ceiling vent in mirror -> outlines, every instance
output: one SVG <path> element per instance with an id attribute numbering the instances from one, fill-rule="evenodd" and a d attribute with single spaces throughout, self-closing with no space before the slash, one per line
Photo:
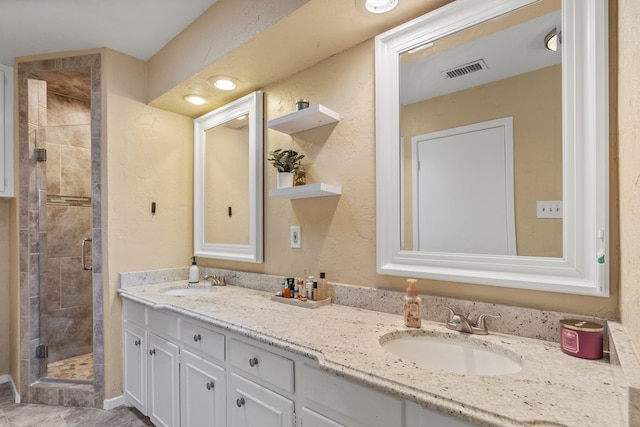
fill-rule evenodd
<path id="1" fill-rule="evenodd" d="M 448 78 L 454 78 L 459 77 L 475 72 L 483 70 L 488 69 L 488 68 L 484 60 L 481 59 L 450 69 L 442 72 L 442 75 Z"/>

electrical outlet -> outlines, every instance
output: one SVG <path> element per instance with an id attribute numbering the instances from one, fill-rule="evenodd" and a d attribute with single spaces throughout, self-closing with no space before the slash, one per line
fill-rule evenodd
<path id="1" fill-rule="evenodd" d="M 291 248 L 301 248 L 301 230 L 300 226 L 291 226 L 290 229 L 290 244 Z"/>
<path id="2" fill-rule="evenodd" d="M 562 218 L 562 201 L 537 201 L 537 218 L 543 219 L 554 218 Z"/>

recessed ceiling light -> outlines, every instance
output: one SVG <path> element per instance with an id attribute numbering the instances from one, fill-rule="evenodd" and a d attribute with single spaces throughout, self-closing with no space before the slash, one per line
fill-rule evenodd
<path id="1" fill-rule="evenodd" d="M 198 95 L 187 95 L 183 97 L 184 100 L 194 105 L 202 105 L 206 103 L 206 99 Z"/>
<path id="2" fill-rule="evenodd" d="M 366 0 L 365 6 L 368 11 L 372 13 L 384 13 L 389 11 L 393 9 L 398 4 L 398 0 Z"/>
<path id="3" fill-rule="evenodd" d="M 235 89 L 237 86 L 235 79 L 230 77 L 222 76 L 212 76 L 207 81 L 209 85 L 214 87 L 218 89 L 227 91 Z"/>

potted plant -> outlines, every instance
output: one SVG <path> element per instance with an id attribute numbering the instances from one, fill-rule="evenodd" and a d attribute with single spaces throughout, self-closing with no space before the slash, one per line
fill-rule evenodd
<path id="1" fill-rule="evenodd" d="M 293 182 L 294 174 L 300 166 L 300 160 L 306 156 L 302 154 L 302 155 L 293 150 L 286 150 L 278 149 L 269 153 L 271 157 L 267 159 L 278 171 L 277 184 L 277 188 L 293 187 Z"/>

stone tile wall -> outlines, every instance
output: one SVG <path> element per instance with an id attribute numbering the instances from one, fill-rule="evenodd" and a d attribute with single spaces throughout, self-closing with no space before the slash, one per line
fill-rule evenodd
<path id="1" fill-rule="evenodd" d="M 47 118 L 46 127 L 40 128 L 40 134 L 45 138 L 47 151 L 46 172 L 47 204 L 46 208 L 47 242 L 46 287 L 42 296 L 41 315 L 41 336 L 49 348 L 49 362 L 92 352 L 92 280 L 91 271 L 82 270 L 82 239 L 91 237 L 91 118 L 90 103 L 47 91 Z M 86 263 L 91 266 L 90 243 L 86 247 Z"/>

